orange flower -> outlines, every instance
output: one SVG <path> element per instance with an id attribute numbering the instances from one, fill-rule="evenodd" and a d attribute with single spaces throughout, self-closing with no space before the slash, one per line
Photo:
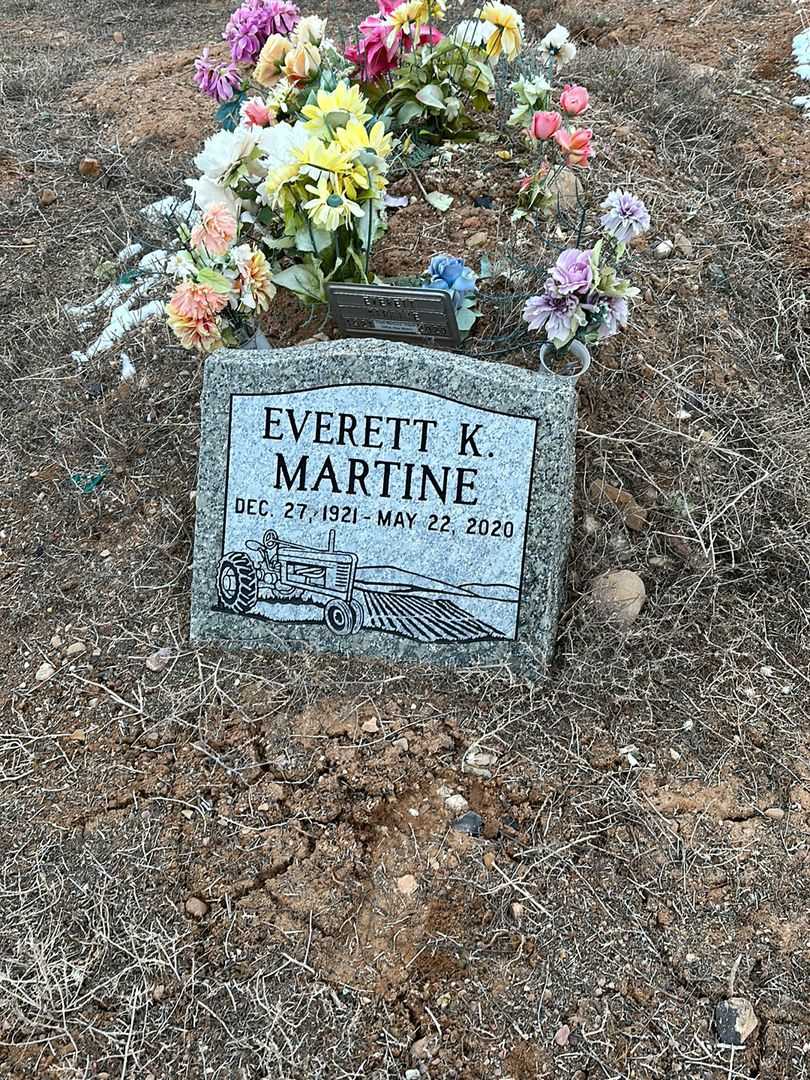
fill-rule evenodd
<path id="1" fill-rule="evenodd" d="M 260 53 L 253 75 L 256 81 L 262 85 L 268 87 L 273 86 L 278 80 L 287 55 L 291 49 L 291 42 L 280 34 L 272 34 L 266 41 Z"/>
<path id="2" fill-rule="evenodd" d="M 237 230 L 237 222 L 230 210 L 222 203 L 213 203 L 203 212 L 200 223 L 193 228 L 191 235 L 191 242 L 195 248 L 205 247 L 209 255 L 218 256 L 225 254 L 235 239 Z"/>
<path id="3" fill-rule="evenodd" d="M 284 74 L 291 82 L 295 84 L 308 82 L 319 68 L 321 61 L 320 52 L 318 48 L 311 44 L 306 43 L 294 47 L 286 56 L 284 67 Z"/>
<path id="4" fill-rule="evenodd" d="M 210 352 L 222 344 L 220 323 L 217 315 L 227 304 L 227 297 L 213 291 L 210 287 L 193 282 L 187 281 L 179 285 L 166 308 L 168 324 L 184 348 Z"/>
<path id="5" fill-rule="evenodd" d="M 562 151 L 565 164 L 570 167 L 588 167 L 589 160 L 593 153 L 592 142 L 593 133 L 591 129 L 580 129 L 570 132 L 562 128 L 555 132 L 553 137 Z"/>

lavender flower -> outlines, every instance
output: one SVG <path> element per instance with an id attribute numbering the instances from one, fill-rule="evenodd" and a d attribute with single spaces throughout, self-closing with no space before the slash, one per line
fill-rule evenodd
<path id="1" fill-rule="evenodd" d="M 294 29 L 300 19 L 300 11 L 296 5 L 285 0 L 247 0 L 233 12 L 222 37 L 229 43 L 233 61 L 239 63 L 254 63 L 268 37 L 274 34 L 286 36 Z"/>
<path id="2" fill-rule="evenodd" d="M 554 266 L 550 270 L 551 277 L 556 286 L 556 291 L 563 295 L 573 293 L 586 294 L 590 289 L 593 283 L 593 269 L 591 263 L 592 251 L 570 248 L 562 252 Z"/>
<path id="3" fill-rule="evenodd" d="M 650 216 L 644 203 L 634 195 L 621 189 L 615 189 L 608 194 L 600 208 L 607 212 L 601 217 L 601 223 L 607 232 L 619 242 L 625 243 L 646 232 L 650 226 Z"/>
<path id="4" fill-rule="evenodd" d="M 597 330 L 597 340 L 601 341 L 613 336 L 627 326 L 629 317 L 629 306 L 627 300 L 622 297 L 606 296 L 608 297 L 600 297 L 599 309 L 603 318 Z"/>
<path id="5" fill-rule="evenodd" d="M 465 265 L 464 260 L 445 255 L 437 255 L 432 258 L 427 271 L 430 276 L 430 281 L 425 284 L 424 288 L 443 290 L 448 290 L 452 293 L 455 309 L 460 310 L 463 305 L 465 294 L 476 290 L 476 276 L 473 270 Z"/>
<path id="6" fill-rule="evenodd" d="M 201 91 L 221 103 L 232 99 L 241 84 L 241 78 L 233 63 L 223 64 L 210 57 L 208 48 L 205 48 L 200 57 L 195 60 L 195 71 L 194 80 Z"/>
<path id="7" fill-rule="evenodd" d="M 545 292 L 541 295 L 532 297 L 526 302 L 523 317 L 532 331 L 545 330 L 547 338 L 559 348 L 564 346 L 575 336 L 577 329 L 585 323 L 586 316 L 581 307 L 577 296 L 560 292 L 552 279 L 546 281 Z"/>

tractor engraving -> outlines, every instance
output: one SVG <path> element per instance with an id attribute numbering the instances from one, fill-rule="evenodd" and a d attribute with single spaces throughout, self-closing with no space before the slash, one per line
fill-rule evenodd
<path id="1" fill-rule="evenodd" d="M 235 614 L 248 614 L 259 601 L 282 603 L 313 603 L 323 608 L 323 618 L 327 627 L 337 635 L 344 636 L 360 631 L 364 621 L 364 607 L 353 595 L 358 558 L 355 553 L 335 551 L 335 531 L 331 529 L 326 550 L 297 544 L 280 539 L 274 529 L 266 530 L 261 541 L 248 540 L 245 545 L 248 552 L 235 551 L 225 554 L 220 561 L 217 576 L 217 591 L 221 607 Z"/>

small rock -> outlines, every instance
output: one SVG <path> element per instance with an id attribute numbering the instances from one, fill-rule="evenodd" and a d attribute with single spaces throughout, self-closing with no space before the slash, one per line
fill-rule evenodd
<path id="1" fill-rule="evenodd" d="M 741 1046 L 758 1025 L 758 1020 L 751 1003 L 748 999 L 737 997 L 732 997 L 721 1002 L 716 1006 L 714 1015 L 715 1025 L 719 1042 L 728 1045 Z"/>
<path id="2" fill-rule="evenodd" d="M 774 820 L 782 820 L 785 815 L 785 811 L 781 808 L 773 807 L 765 810 L 765 816 Z"/>
<path id="3" fill-rule="evenodd" d="M 478 227 L 480 223 L 477 215 L 473 215 L 463 220 L 462 227 L 466 229 L 474 229 Z"/>
<path id="4" fill-rule="evenodd" d="M 379 733 L 379 724 L 376 718 L 371 718 L 361 725 L 363 732 L 371 734 Z"/>
<path id="5" fill-rule="evenodd" d="M 583 516 L 582 525 L 583 532 L 588 536 L 595 535 L 600 529 L 601 525 L 598 519 L 592 514 L 586 512 Z"/>
<path id="6" fill-rule="evenodd" d="M 69 737 L 71 741 L 84 743 L 86 740 L 86 731 L 83 729 L 76 729 L 70 733 Z"/>
<path id="7" fill-rule="evenodd" d="M 571 1031 L 569 1025 L 564 1025 L 559 1028 L 555 1035 L 554 1040 L 557 1045 L 562 1047 L 567 1045 L 570 1037 Z"/>
<path id="8" fill-rule="evenodd" d="M 449 816 L 456 818 L 467 811 L 469 804 L 462 794 L 453 794 L 445 799 L 444 806 Z"/>
<path id="9" fill-rule="evenodd" d="M 663 240 L 654 249 L 655 256 L 660 259 L 665 259 L 670 257 L 674 250 L 674 245 L 672 241 L 668 240 Z"/>
<path id="10" fill-rule="evenodd" d="M 396 749 L 402 752 L 407 752 L 409 748 L 409 744 L 407 738 L 401 737 L 392 742 L 392 746 Z"/>
<path id="11" fill-rule="evenodd" d="M 167 987 L 163 984 L 158 984 L 153 988 L 151 996 L 154 1001 L 157 1002 L 164 1000 L 167 995 Z"/>
<path id="12" fill-rule="evenodd" d="M 414 1042 L 411 1047 L 411 1056 L 414 1060 L 418 1060 L 431 1057 L 430 1051 L 429 1040 L 427 1037 L 422 1037 Z"/>
<path id="13" fill-rule="evenodd" d="M 596 480 L 592 482 L 589 488 L 590 497 L 596 502 L 609 501 L 621 509 L 624 520 L 628 527 L 634 531 L 641 531 L 647 524 L 647 511 L 641 506 L 630 492 L 603 481 Z"/>
<path id="14" fill-rule="evenodd" d="M 662 908 L 657 911 L 656 920 L 659 926 L 663 928 L 668 927 L 671 923 L 672 919 L 671 912 L 666 908 Z"/>
<path id="15" fill-rule="evenodd" d="M 411 896 L 418 888 L 418 883 L 413 874 L 406 874 L 396 879 L 396 885 L 399 892 L 405 896 Z"/>
<path id="16" fill-rule="evenodd" d="M 124 33 L 118 30 L 113 33 L 112 38 L 113 42 L 120 45 L 125 43 L 125 38 Z"/>
<path id="17" fill-rule="evenodd" d="M 492 772 L 488 766 L 493 765 L 497 760 L 496 754 L 475 750 L 470 750 L 464 757 L 462 764 L 462 771 L 466 773 L 479 776 L 487 779 L 492 776 Z"/>
<path id="18" fill-rule="evenodd" d="M 688 259 L 692 258 L 694 253 L 693 243 L 684 233 L 680 232 L 676 234 L 674 241 L 674 246 L 681 255 Z"/>
<path id="19" fill-rule="evenodd" d="M 422 1080 L 422 1074 L 418 1068 L 406 1069 L 404 1076 L 404 1080 Z"/>
<path id="20" fill-rule="evenodd" d="M 35 680 L 38 682 L 43 682 L 51 678 L 55 672 L 55 668 L 47 661 L 41 664 L 35 675 Z"/>
<path id="21" fill-rule="evenodd" d="M 78 170 L 81 176 L 94 179 L 101 175 L 102 169 L 101 163 L 97 158 L 85 157 L 79 161 Z"/>
<path id="22" fill-rule="evenodd" d="M 484 865 L 487 870 L 491 870 L 494 866 L 496 861 L 496 857 L 494 851 L 487 851 L 484 855 L 482 860 Z"/>
<path id="23" fill-rule="evenodd" d="M 63 642 L 62 638 L 56 633 L 52 638 L 50 642 L 52 648 L 59 648 L 62 646 Z"/>
<path id="24" fill-rule="evenodd" d="M 510 906 L 510 912 L 513 918 L 516 922 L 520 922 L 524 914 L 525 909 L 523 904 L 516 902 L 512 902 Z"/>
<path id="25" fill-rule="evenodd" d="M 198 897 L 194 896 L 190 896 L 185 903 L 185 909 L 187 914 L 196 919 L 200 919 L 209 913 L 209 906 L 205 901 Z"/>
<path id="26" fill-rule="evenodd" d="M 481 836 L 483 823 L 483 818 L 477 813 L 473 811 L 469 811 L 454 822 L 453 828 L 457 831 L 475 837 Z"/>
<path id="27" fill-rule="evenodd" d="M 162 647 L 145 659 L 145 664 L 149 671 L 156 673 L 163 671 L 166 667 L 172 654 L 171 649 L 167 647 Z"/>
<path id="28" fill-rule="evenodd" d="M 592 604 L 602 616 L 615 623 L 628 627 L 636 620 L 646 601 L 646 589 L 643 581 L 639 575 L 630 570 L 611 570 L 600 575 L 591 583 L 590 596 Z"/>
<path id="29" fill-rule="evenodd" d="M 86 648 L 85 644 L 82 642 L 72 642 L 65 650 L 65 656 L 68 658 L 73 658 L 83 654 Z"/>
<path id="30" fill-rule="evenodd" d="M 467 241 L 467 247 L 474 249 L 484 247 L 489 243 L 489 237 L 487 233 L 483 231 L 481 231 L 469 237 Z"/>
<path id="31" fill-rule="evenodd" d="M 50 188 L 47 188 L 40 191 L 38 198 L 39 205 L 44 208 L 50 206 L 58 200 L 57 192 Z"/>

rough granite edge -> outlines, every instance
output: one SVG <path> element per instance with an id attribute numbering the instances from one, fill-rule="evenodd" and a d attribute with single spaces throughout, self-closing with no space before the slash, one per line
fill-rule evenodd
<path id="1" fill-rule="evenodd" d="M 223 643 L 229 647 L 262 648 L 289 653 L 314 649 L 335 655 L 425 664 L 434 667 L 490 667 L 506 663 L 515 671 L 530 678 L 542 676 L 553 651 L 554 637 L 564 590 L 564 578 L 573 517 L 573 446 L 576 424 L 576 394 L 574 388 L 530 371 L 401 343 L 369 339 L 350 339 L 262 352 L 225 349 L 206 360 L 202 398 L 202 430 L 198 474 L 190 640 Z M 544 566 L 526 559 L 518 633 L 523 642 L 466 642 L 461 650 L 365 633 L 341 640 L 315 626 L 285 625 L 282 636 L 270 625 L 210 610 L 209 583 L 221 549 L 224 495 L 222 482 L 230 393 L 271 393 L 332 384 L 386 382 L 439 393 L 479 408 L 558 419 L 560 455 L 544 469 L 534 468 L 528 550 L 555 552 Z M 414 379 L 414 356 L 417 352 L 425 374 Z M 359 358 L 363 371 L 355 370 Z"/>

